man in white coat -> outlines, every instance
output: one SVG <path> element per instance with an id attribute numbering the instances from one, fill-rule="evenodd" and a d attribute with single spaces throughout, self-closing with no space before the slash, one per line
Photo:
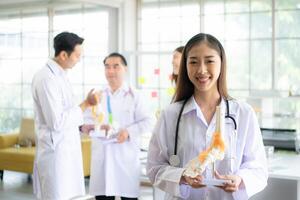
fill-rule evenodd
<path id="1" fill-rule="evenodd" d="M 36 132 L 36 155 L 34 163 L 34 192 L 37 199 L 46 200 L 66 200 L 76 196 L 80 196 L 85 194 L 81 146 L 79 131 L 79 126 L 83 124 L 83 120 L 82 112 L 88 107 L 96 103 L 96 99 L 90 91 L 86 100 L 82 102 L 79 106 L 75 104 L 70 82 L 67 77 L 67 70 L 72 68 L 80 60 L 82 48 L 81 46 L 84 39 L 73 33 L 64 32 L 57 35 L 54 39 L 55 58 L 49 59 L 45 66 L 35 74 L 32 83 L 32 93 L 34 101 L 35 122 Z M 84 131 L 89 131 L 89 126 L 83 125 Z"/>
<path id="2" fill-rule="evenodd" d="M 112 53 L 104 59 L 105 71 L 105 75 L 109 85 L 102 91 L 101 105 L 97 106 L 104 112 L 104 122 L 102 127 L 105 127 L 106 131 L 113 127 L 116 129 L 116 142 L 110 143 L 100 138 L 94 138 L 92 141 L 92 156 L 90 182 L 90 194 L 95 195 L 97 200 L 102 200 L 113 199 L 117 196 L 120 196 L 122 200 L 127 199 L 137 199 L 139 195 L 140 165 L 139 155 L 140 151 L 139 147 L 141 134 L 145 132 L 151 132 L 154 124 L 154 119 L 150 113 L 148 107 L 144 104 L 145 100 L 134 90 L 125 83 L 125 77 L 127 69 L 127 63 L 123 55 L 116 53 Z M 91 109 L 87 109 L 85 115 L 91 117 Z"/>

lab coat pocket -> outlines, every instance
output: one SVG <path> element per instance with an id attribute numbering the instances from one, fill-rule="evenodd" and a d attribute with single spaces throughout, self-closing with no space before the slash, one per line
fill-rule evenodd
<path id="1" fill-rule="evenodd" d="M 56 139 L 55 141 L 56 137 L 55 139 L 54 134 L 51 130 L 50 134 L 51 144 L 52 149 L 54 150 L 56 145 Z"/>
<path id="2" fill-rule="evenodd" d="M 40 146 L 44 149 L 53 149 L 54 151 L 54 144 L 53 137 L 51 131 L 41 131 L 38 135 L 39 143 L 40 141 Z"/>
<path id="3" fill-rule="evenodd" d="M 50 135 L 51 139 L 52 148 L 55 149 L 59 143 L 63 140 L 64 134 L 62 132 L 50 131 Z"/>
<path id="4" fill-rule="evenodd" d="M 122 118 L 123 124 L 129 125 L 133 122 L 135 121 L 134 115 L 134 111 L 132 107 L 131 109 L 131 106 L 127 106 L 129 107 L 124 107 L 124 109 L 122 111 L 123 115 Z"/>
<path id="5" fill-rule="evenodd" d="M 138 161 L 139 149 L 135 147 L 135 145 L 130 142 L 126 142 L 122 144 L 118 144 L 120 145 L 120 149 L 118 150 L 122 151 L 120 153 L 120 159 L 122 162 L 123 163 L 130 166 L 131 165 L 133 165 Z"/>

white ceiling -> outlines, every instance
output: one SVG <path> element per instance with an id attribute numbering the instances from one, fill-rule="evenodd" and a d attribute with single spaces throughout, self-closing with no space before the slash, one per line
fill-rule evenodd
<path id="1" fill-rule="evenodd" d="M 6 5 L 18 3 L 31 2 L 35 2 L 42 1 L 44 0 L 1 0 L 0 3 L 0 5 Z"/>
<path id="2" fill-rule="evenodd" d="M 5 11 L 22 9 L 35 8 L 40 7 L 44 8 L 52 6 L 60 5 L 65 4 L 63 5 L 70 4 L 74 4 L 83 3 L 93 5 L 99 5 L 113 7 L 120 7 L 123 1 L 126 1 L 124 0 L 0 0 L 0 14 Z"/>

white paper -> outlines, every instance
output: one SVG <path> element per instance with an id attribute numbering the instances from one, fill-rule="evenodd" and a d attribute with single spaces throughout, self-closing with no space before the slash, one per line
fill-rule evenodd
<path id="1" fill-rule="evenodd" d="M 96 131 L 92 130 L 91 132 L 90 130 L 89 136 L 93 138 L 106 138 L 106 134 L 105 130 Z"/>
<path id="2" fill-rule="evenodd" d="M 230 180 L 216 179 L 204 179 L 202 182 L 203 185 L 212 186 L 222 186 L 226 183 L 230 183 Z"/>
<path id="3" fill-rule="evenodd" d="M 117 138 L 101 138 L 102 142 L 102 143 L 106 145 L 106 144 L 117 143 Z"/>

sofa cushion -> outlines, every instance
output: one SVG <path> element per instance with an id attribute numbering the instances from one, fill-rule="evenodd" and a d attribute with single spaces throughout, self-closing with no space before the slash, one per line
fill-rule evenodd
<path id="1" fill-rule="evenodd" d="M 34 160 L 35 152 L 35 148 L 33 147 L 24 147 L 20 148 L 16 147 L 9 147 L 11 148 L 0 149 L 0 159 L 2 162 L 6 161 L 10 161 L 27 162 L 33 162 Z"/>
<path id="2" fill-rule="evenodd" d="M 0 149 L 11 147 L 15 145 L 17 143 L 19 135 L 18 133 L 9 133 L 11 134 L 4 133 L 2 134 L 1 132 L 0 137 Z"/>
<path id="3" fill-rule="evenodd" d="M 15 147 L 19 145 L 15 145 L 19 134 L 4 134 L 0 136 L 0 145 L 2 140 L 3 145 L 6 143 L 5 147 L 0 148 L 0 170 L 9 170 L 22 172 L 29 173 L 33 173 L 33 166 L 35 154 L 35 147 Z M 90 174 L 91 149 L 91 139 L 88 137 L 81 137 L 82 154 L 83 158 L 84 176 L 89 176 Z M 12 143 L 15 141 L 14 145 Z"/>
<path id="4" fill-rule="evenodd" d="M 35 132 L 34 123 L 34 119 L 30 118 L 22 118 L 21 122 L 19 138 L 18 144 L 21 146 L 29 147 L 34 145 L 35 143 Z"/>
<path id="5" fill-rule="evenodd" d="M 19 172 L 32 173 L 33 171 L 34 156 L 35 152 L 35 148 L 33 147 L 20 147 L 18 148 L 14 147 L 10 147 L 12 148 L 0 149 L 0 161 L 1 159 L 0 165 L 0 169 L 4 170 L 19 171 Z"/>

